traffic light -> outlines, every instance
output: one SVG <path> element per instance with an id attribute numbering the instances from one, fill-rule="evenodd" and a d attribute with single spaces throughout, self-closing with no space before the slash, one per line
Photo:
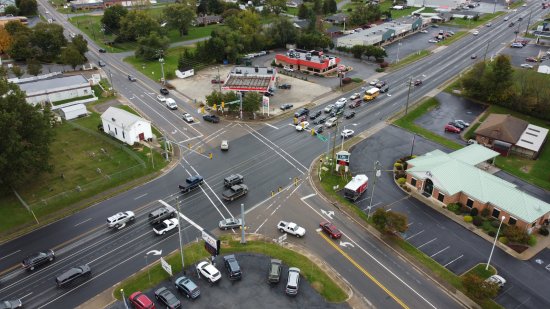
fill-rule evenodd
<path id="1" fill-rule="evenodd" d="M 211 159 L 212 161 L 213 155 L 212 153 L 211 153 L 209 153 L 209 159 Z"/>

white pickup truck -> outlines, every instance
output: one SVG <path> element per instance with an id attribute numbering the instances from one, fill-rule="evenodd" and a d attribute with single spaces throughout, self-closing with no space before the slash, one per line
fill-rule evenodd
<path id="1" fill-rule="evenodd" d="M 177 227 L 178 225 L 178 218 L 172 218 L 163 221 L 153 227 L 153 231 L 158 235 L 163 235 L 167 232 Z"/>
<path id="2" fill-rule="evenodd" d="M 280 221 L 277 226 L 277 227 L 281 233 L 285 233 L 284 232 L 288 233 L 297 237 L 303 237 L 305 234 L 306 230 L 295 223 L 292 222 Z"/>

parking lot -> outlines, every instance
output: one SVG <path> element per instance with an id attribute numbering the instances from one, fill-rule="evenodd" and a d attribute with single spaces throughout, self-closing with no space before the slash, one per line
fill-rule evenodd
<path id="1" fill-rule="evenodd" d="M 222 275 L 221 281 L 211 285 L 203 278 L 199 278 L 196 273 L 188 270 L 187 274 L 200 289 L 201 296 L 194 300 L 186 299 L 182 294 L 176 291 L 173 282 L 164 282 L 150 290 L 144 292 L 150 299 L 154 300 L 154 291 L 163 285 L 175 294 L 182 303 L 182 308 L 304 308 L 350 308 L 347 303 L 338 304 L 328 303 L 312 288 L 305 278 L 301 277 L 298 295 L 292 297 L 285 295 L 285 287 L 288 271 L 288 265 L 283 265 L 281 280 L 277 285 L 270 285 L 267 281 L 267 275 L 270 258 L 266 256 L 253 254 L 235 254 L 243 274 L 242 280 L 230 281 L 227 276 L 227 272 L 223 266 L 223 257 L 216 258 L 216 266 Z M 111 309 L 125 309 L 123 302 L 119 301 L 109 307 Z M 182 274 L 178 274 L 173 277 L 177 278 Z M 159 308 L 160 302 L 155 302 Z"/>

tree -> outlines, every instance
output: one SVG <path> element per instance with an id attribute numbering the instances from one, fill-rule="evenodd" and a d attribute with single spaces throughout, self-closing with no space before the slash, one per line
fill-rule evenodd
<path id="1" fill-rule="evenodd" d="M 17 65 L 13 65 L 11 69 L 12 73 L 18 78 L 22 77 L 25 73 L 24 69 Z"/>
<path id="2" fill-rule="evenodd" d="M 0 150 L 0 182 L 4 188 L 14 187 L 43 172 L 52 170 L 49 163 L 50 156 L 50 145 L 53 138 L 53 132 L 51 124 L 51 113 L 48 107 L 40 111 L 40 106 L 36 106 L 26 103 L 25 95 L 16 84 L 8 83 L 6 79 L 0 79 Z"/>
<path id="3" fill-rule="evenodd" d="M 510 59 L 505 55 L 498 55 L 490 64 L 490 69 L 485 72 L 485 78 L 487 78 L 487 101 L 491 103 L 504 103 L 506 104 L 510 102 L 511 96 L 513 96 L 513 90 L 511 90 L 513 83 L 512 78 L 513 70 L 511 66 Z"/>
<path id="4" fill-rule="evenodd" d="M 30 42 L 30 35 L 24 34 L 19 34 L 12 37 L 13 39 L 7 52 L 11 57 L 13 59 L 18 61 L 25 60 L 32 56 L 32 50 Z"/>
<path id="5" fill-rule="evenodd" d="M 200 0 L 199 3 L 199 5 L 197 7 L 197 14 L 207 14 L 208 12 L 208 0 Z"/>
<path id="6" fill-rule="evenodd" d="M 298 9 L 298 13 L 297 15 L 299 19 L 307 19 L 311 14 L 311 10 L 303 3 L 299 5 Z"/>
<path id="7" fill-rule="evenodd" d="M 298 32 L 297 28 L 295 28 L 290 20 L 286 18 L 277 18 L 271 23 L 269 27 L 266 31 L 267 33 L 266 37 L 270 39 L 272 47 L 285 47 L 289 43 L 295 43 L 298 37 Z"/>
<path id="8" fill-rule="evenodd" d="M 84 56 L 84 54 L 88 51 L 88 47 L 87 45 L 88 43 L 86 39 L 80 34 L 77 34 L 72 40 L 71 44 Z"/>
<path id="9" fill-rule="evenodd" d="M 28 74 L 35 76 L 39 75 L 42 71 L 42 64 L 34 58 L 30 58 L 28 59 L 27 60 L 27 70 Z"/>
<path id="10" fill-rule="evenodd" d="M 188 30 L 192 22 L 195 18 L 195 11 L 193 7 L 183 4 L 179 4 L 177 3 L 166 6 L 163 11 L 163 15 L 169 27 L 173 29 L 178 29 L 180 36 L 188 35 Z"/>
<path id="11" fill-rule="evenodd" d="M 148 60 L 155 60 L 159 59 L 168 48 L 170 42 L 168 38 L 164 36 L 160 36 L 158 33 L 154 32 L 145 37 L 138 38 L 138 47 L 135 53 L 136 57 Z"/>
<path id="12" fill-rule="evenodd" d="M 120 27 L 119 34 L 115 40 L 119 42 L 136 41 L 138 37 L 146 37 L 152 32 L 162 33 L 159 23 L 150 16 L 146 12 L 137 10 L 132 10 L 125 16 L 121 19 L 120 23 Z"/>
<path id="13" fill-rule="evenodd" d="M 112 6 L 105 9 L 101 22 L 104 26 L 107 33 L 118 33 L 120 26 L 121 19 L 128 14 L 128 9 L 119 4 Z"/>
<path id="14" fill-rule="evenodd" d="M 487 94 L 486 93 L 485 79 L 484 79 L 486 68 L 486 62 L 479 62 L 474 64 L 470 70 L 466 72 L 461 80 L 461 84 L 465 91 L 464 92 L 466 96 L 479 98 L 477 99 L 481 100 L 485 100 Z"/>
<path id="15" fill-rule="evenodd" d="M 265 8 L 269 11 L 277 15 L 278 15 L 286 9 L 286 1 L 284 0 L 266 0 L 265 3 Z"/>
<path id="16" fill-rule="evenodd" d="M 224 11 L 224 7 L 223 3 L 219 0 L 207 0 L 207 12 L 210 14 L 220 14 Z"/>
<path id="17" fill-rule="evenodd" d="M 322 14 L 323 10 L 323 4 L 322 0 L 313 0 L 313 7 L 312 9 L 315 14 L 318 15 Z"/>
<path id="18" fill-rule="evenodd" d="M 361 59 L 362 55 L 364 54 L 366 50 L 366 46 L 362 45 L 355 45 L 351 47 L 350 51 L 352 54 L 354 58 Z"/>
<path id="19" fill-rule="evenodd" d="M 18 15 L 18 11 L 17 7 L 13 5 L 9 5 L 4 9 L 4 13 L 7 15 L 10 14 L 14 16 L 16 16 Z"/>
<path id="20" fill-rule="evenodd" d="M 337 4 L 335 0 L 324 0 L 323 5 L 323 12 L 325 15 L 338 12 L 337 11 Z"/>
<path id="21" fill-rule="evenodd" d="M 67 46 L 67 41 L 63 33 L 64 29 L 60 24 L 51 23 L 44 23 L 42 22 L 37 24 L 33 29 L 32 35 L 30 37 L 30 43 L 33 48 L 36 48 L 37 55 L 32 56 L 45 62 L 52 62 L 58 58 L 63 47 Z"/>
<path id="22" fill-rule="evenodd" d="M 380 6 L 373 4 L 364 5 L 366 4 L 360 4 L 355 7 L 350 16 L 349 22 L 354 25 L 362 25 L 371 22 L 373 22 L 380 19 L 381 15 Z"/>
<path id="23" fill-rule="evenodd" d="M 260 94 L 256 92 L 247 92 L 245 96 L 243 98 L 242 107 L 243 111 L 248 112 L 254 112 L 258 110 L 260 108 L 263 96 Z"/>
<path id="24" fill-rule="evenodd" d="M 482 300 L 490 298 L 494 298 L 498 293 L 499 287 L 497 283 L 490 282 L 486 282 L 481 278 L 473 274 L 468 274 L 463 277 L 462 282 L 463 286 L 466 290 L 468 295 L 474 299 L 478 300 Z"/>
<path id="25" fill-rule="evenodd" d="M 18 0 L 19 4 L 17 6 L 19 10 L 19 15 L 30 16 L 37 15 L 37 9 L 38 5 L 36 0 Z"/>
<path id="26" fill-rule="evenodd" d="M 0 53 L 2 53 L 6 52 L 10 49 L 12 41 L 12 38 L 5 28 L 1 27 L 0 28 Z"/>
<path id="27" fill-rule="evenodd" d="M 4 26 L 4 29 L 11 35 L 13 36 L 17 34 L 17 35 L 28 34 L 32 33 L 32 30 L 25 25 L 24 25 L 20 22 L 15 20 L 7 22 Z"/>
<path id="28" fill-rule="evenodd" d="M 408 228 L 406 216 L 392 211 L 387 211 L 381 208 L 378 208 L 373 215 L 373 221 L 376 227 L 383 232 L 392 234 L 405 232 Z"/>
<path id="29" fill-rule="evenodd" d="M 60 59 L 64 65 L 65 64 L 70 65 L 75 71 L 76 67 L 76 66 L 84 64 L 86 62 L 86 58 L 72 45 L 70 45 L 62 50 L 60 57 Z"/>

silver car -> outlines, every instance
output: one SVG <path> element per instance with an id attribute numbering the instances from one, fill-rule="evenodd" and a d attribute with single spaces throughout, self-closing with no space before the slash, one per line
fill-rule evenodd
<path id="1" fill-rule="evenodd" d="M 222 220 L 219 223 L 219 228 L 223 230 L 224 230 L 241 227 L 240 226 L 242 225 L 242 220 L 239 218 L 230 218 Z"/>

